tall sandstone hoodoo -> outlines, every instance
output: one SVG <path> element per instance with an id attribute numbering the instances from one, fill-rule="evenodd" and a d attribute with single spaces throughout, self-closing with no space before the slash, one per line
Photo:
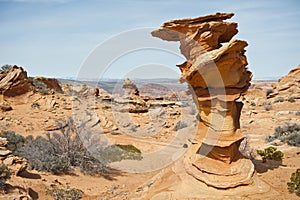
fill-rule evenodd
<path id="1" fill-rule="evenodd" d="M 240 115 L 243 104 L 239 99 L 249 88 L 252 75 L 247 66 L 247 60 L 245 54 L 246 41 L 238 40 L 232 37 L 238 33 L 237 27 L 237 23 L 223 21 L 231 18 L 235 14 L 231 13 L 217 13 L 207 16 L 188 19 L 174 20 L 164 23 L 159 29 L 152 32 L 153 36 L 169 41 L 179 41 L 181 53 L 184 55 L 187 61 L 178 66 L 182 73 L 180 81 L 188 83 L 199 111 L 198 131 L 188 156 L 185 156 L 185 166 L 186 172 L 197 180 L 203 182 L 207 185 L 217 188 L 231 188 L 252 183 L 252 178 L 254 171 L 254 167 L 251 161 L 243 157 L 239 150 L 240 144 L 244 137 L 240 129 Z"/>

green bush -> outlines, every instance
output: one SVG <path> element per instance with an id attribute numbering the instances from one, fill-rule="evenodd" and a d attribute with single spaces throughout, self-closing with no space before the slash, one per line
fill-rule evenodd
<path id="1" fill-rule="evenodd" d="M 282 153 L 279 149 L 278 151 L 277 148 L 273 147 L 269 147 L 262 150 L 257 150 L 257 152 L 262 158 L 263 162 L 266 162 L 267 159 L 270 160 L 282 161 L 283 155 L 284 157 L 283 151 Z"/>
<path id="2" fill-rule="evenodd" d="M 114 145 L 122 149 L 123 150 L 124 150 L 130 153 L 136 153 L 140 154 L 141 152 L 139 149 L 132 145 L 131 144 L 127 145 L 116 144 Z"/>
<path id="3" fill-rule="evenodd" d="M 272 89 L 268 89 L 266 92 L 266 96 L 270 96 L 268 95 L 274 92 L 273 91 Z"/>
<path id="4" fill-rule="evenodd" d="M 290 97 L 289 99 L 288 97 L 288 102 L 292 102 L 291 103 L 295 102 L 295 101 L 294 97 Z"/>
<path id="5" fill-rule="evenodd" d="M 123 160 L 141 160 L 142 158 L 141 151 L 132 145 L 126 145 L 114 144 L 116 145 L 111 145 L 104 148 L 100 155 L 99 159 L 104 160 L 108 162 L 115 162 Z"/>
<path id="6" fill-rule="evenodd" d="M 296 124 L 289 124 L 283 127 L 280 126 L 275 128 L 275 131 L 273 135 L 271 136 L 266 137 L 266 142 L 271 142 L 277 139 L 284 143 L 287 143 L 288 145 L 300 147 L 300 125 Z"/>
<path id="7" fill-rule="evenodd" d="M 5 165 L 1 165 L 0 168 L 0 189 L 3 189 L 5 185 L 5 181 L 10 178 L 10 173 L 9 171 Z"/>
<path id="8" fill-rule="evenodd" d="M 78 189 L 72 188 L 71 189 L 68 185 L 66 188 L 55 188 L 47 191 L 47 194 L 50 194 L 56 200 L 78 200 L 82 198 L 83 193 L 84 192 Z"/>
<path id="9" fill-rule="evenodd" d="M 297 172 L 292 173 L 290 178 L 290 182 L 287 183 L 289 192 L 291 193 L 295 192 L 297 196 L 300 196 L 300 168 L 299 168 L 295 171 Z"/>
<path id="10" fill-rule="evenodd" d="M 272 102 L 276 103 L 280 102 L 284 102 L 284 98 L 283 97 L 279 97 L 277 98 Z"/>
<path id="11" fill-rule="evenodd" d="M 298 111 L 294 114 L 297 116 L 300 116 L 300 111 Z"/>

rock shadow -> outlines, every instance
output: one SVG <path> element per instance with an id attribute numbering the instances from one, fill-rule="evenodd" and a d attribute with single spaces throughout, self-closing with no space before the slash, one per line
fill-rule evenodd
<path id="1" fill-rule="evenodd" d="M 280 167 L 281 166 L 287 166 L 282 164 L 282 161 L 268 160 L 266 162 L 262 162 L 262 160 L 259 160 L 256 159 L 252 160 L 252 161 L 255 166 L 255 170 L 259 173 L 264 173 L 268 171 L 269 170 L 273 170 Z"/>
<path id="2" fill-rule="evenodd" d="M 38 174 L 33 173 L 26 170 L 25 171 L 19 172 L 18 175 L 19 176 L 23 178 L 34 179 L 41 179 L 41 176 Z"/>

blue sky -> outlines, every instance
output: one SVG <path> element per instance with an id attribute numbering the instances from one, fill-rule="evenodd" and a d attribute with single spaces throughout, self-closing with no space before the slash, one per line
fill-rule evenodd
<path id="1" fill-rule="evenodd" d="M 158 0 L 87 0 L 83 1 L 75 0 L 0 0 L 0 65 L 9 64 L 16 64 L 24 67 L 31 76 L 40 75 L 51 77 L 74 77 L 86 70 L 91 72 L 85 75 L 91 78 L 106 77 L 116 78 L 126 76 L 135 71 L 132 77 L 149 78 L 174 77 L 179 76 L 175 65 L 181 63 L 184 59 L 179 55 L 154 53 L 150 50 L 128 53 L 120 58 L 113 60 L 103 76 L 101 69 L 106 67 L 100 61 L 110 57 L 104 54 L 95 56 L 100 62 L 88 68 L 82 67 L 90 63 L 85 60 L 90 58 L 91 54 L 104 43 L 131 30 L 146 28 L 150 30 L 159 27 L 163 22 L 174 19 L 199 16 L 219 12 L 232 12 L 236 13 L 232 20 L 239 23 L 239 33 L 235 38 L 244 39 L 249 43 L 246 54 L 248 58 L 249 66 L 255 78 L 274 77 L 285 75 L 293 68 L 300 64 L 300 4 L 298 0 L 254 0 L 250 1 L 226 0 L 184 0 L 170 0 L 166 1 Z M 130 37 L 123 45 L 130 45 L 134 37 Z M 118 44 L 113 44 L 112 48 L 119 49 Z"/>

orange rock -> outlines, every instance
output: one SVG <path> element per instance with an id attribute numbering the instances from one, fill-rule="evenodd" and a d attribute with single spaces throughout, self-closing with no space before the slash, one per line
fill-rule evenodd
<path id="1" fill-rule="evenodd" d="M 274 92 L 269 95 L 268 98 L 273 98 L 282 97 L 286 99 L 287 100 L 291 97 L 293 97 L 295 99 L 300 99 L 300 65 L 298 65 L 298 66 L 290 71 L 287 75 L 283 77 L 278 80 L 278 84 L 274 86 Z"/>
<path id="2" fill-rule="evenodd" d="M 57 79 L 51 78 L 39 77 L 35 77 L 34 79 L 45 84 L 48 90 L 49 89 L 51 90 L 52 88 L 55 92 L 62 93 L 63 93 L 63 91 Z"/>
<path id="3" fill-rule="evenodd" d="M 224 20 L 231 18 L 234 13 L 217 13 L 215 14 L 201 17 L 178 20 L 174 20 L 164 23 L 159 29 L 152 32 L 152 35 L 168 41 L 180 41 L 180 49 L 182 54 L 186 57 L 187 61 L 177 67 L 183 72 L 179 82 L 187 82 L 190 86 L 191 91 L 194 100 L 198 106 L 199 114 L 199 128 L 195 140 L 201 143 L 194 143 L 196 151 L 186 156 L 186 170 L 188 174 L 210 186 L 218 188 L 227 188 L 250 184 L 252 183 L 251 177 L 254 171 L 254 167 L 251 161 L 243 158 L 239 150 L 240 144 L 244 137 L 240 129 L 240 115 L 243 104 L 237 100 L 249 89 L 252 74 L 247 67 L 247 60 L 245 54 L 245 47 L 248 45 L 246 41 L 239 40 L 231 38 L 238 32 L 236 22 L 224 22 Z M 203 156 L 201 157 L 192 154 L 199 154 Z M 234 173 L 233 168 L 238 170 Z"/>

